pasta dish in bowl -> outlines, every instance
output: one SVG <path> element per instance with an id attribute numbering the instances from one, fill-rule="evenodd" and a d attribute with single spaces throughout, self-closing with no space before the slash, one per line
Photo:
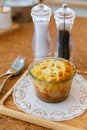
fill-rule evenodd
<path id="1" fill-rule="evenodd" d="M 74 64 L 69 61 L 62 58 L 49 57 L 47 58 L 41 59 L 36 61 L 32 63 L 31 64 L 28 69 L 28 72 L 30 76 L 36 92 L 36 95 L 42 100 L 48 102 L 58 102 L 62 101 L 68 97 L 70 90 L 74 75 L 75 75 L 76 71 Z"/>

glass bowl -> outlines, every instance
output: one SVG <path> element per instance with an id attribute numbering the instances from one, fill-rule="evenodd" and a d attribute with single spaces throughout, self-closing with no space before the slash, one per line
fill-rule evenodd
<path id="1" fill-rule="evenodd" d="M 74 75 L 75 77 L 76 70 L 75 65 L 71 62 L 62 58 L 48 57 L 46 58 L 44 58 L 33 62 L 33 64 L 32 62 L 28 68 L 28 73 L 30 76 L 32 82 L 34 86 L 36 94 L 40 99 L 46 102 L 50 102 L 54 103 L 63 101 L 64 100 L 68 97 L 70 90 L 73 79 Z M 55 69 L 56 73 L 55 75 L 54 71 Z M 65 66 L 62 65 L 66 64 L 65 65 Z M 64 73 L 62 72 L 65 71 Z M 57 74 L 59 75 L 56 75 Z"/>

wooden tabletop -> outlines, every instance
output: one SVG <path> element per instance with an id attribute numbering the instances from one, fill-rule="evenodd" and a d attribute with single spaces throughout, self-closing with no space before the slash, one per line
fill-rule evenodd
<path id="1" fill-rule="evenodd" d="M 17 76 L 10 78 L 5 85 L 1 93 L 0 94 L 0 100 L 4 95 L 15 83 L 21 76 L 33 60 L 34 59 L 32 49 L 32 38 L 34 29 L 32 21 L 28 23 L 22 23 L 20 24 L 20 28 L 16 31 L 11 33 L 5 34 L 7 35 L 0 36 L 0 74 L 4 73 L 9 67 L 15 58 L 19 55 L 21 55 L 25 57 L 26 58 L 25 62 L 25 66 L 22 72 L 22 73 Z M 75 22 L 72 29 L 72 33 L 74 41 L 75 48 L 74 51 L 73 61 L 77 68 L 77 69 L 81 70 L 81 74 L 86 78 L 87 75 L 83 73 L 83 71 L 87 71 L 87 33 L 87 18 L 84 18 L 76 17 Z M 45 128 L 25 122 L 9 117 L 2 115 L 0 115 L 0 130 L 37 130 L 47 130 L 49 129 Z M 54 48 L 54 44 L 56 36 L 56 26 L 53 17 L 51 17 L 50 26 L 49 24 L 49 29 L 52 40 L 52 45 Z M 84 120 L 84 124 L 80 124 L 82 125 L 81 127 L 85 129 L 87 129 L 87 126 L 84 125 L 87 123 L 87 119 L 85 118 L 86 119 L 81 118 Z M 72 125 L 72 122 L 71 124 L 69 120 L 68 123 Z M 81 122 L 80 119 L 79 122 Z M 0 81 L 1 83 L 1 79 Z"/>

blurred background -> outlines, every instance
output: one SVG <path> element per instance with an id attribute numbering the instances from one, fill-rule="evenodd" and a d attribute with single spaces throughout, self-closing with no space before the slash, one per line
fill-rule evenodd
<path id="1" fill-rule="evenodd" d="M 50 6 L 52 10 L 53 14 L 54 12 L 54 11 L 60 7 L 63 3 L 67 3 L 69 6 L 70 7 L 74 10 L 75 10 L 77 16 L 80 16 L 87 17 L 87 0 L 3 0 L 5 5 L 15 6 L 16 8 L 13 9 L 13 14 L 14 14 L 20 11 L 21 10 L 22 12 L 23 9 L 22 8 L 20 9 L 20 6 L 29 6 L 30 8 L 36 4 L 42 2 Z M 19 7 L 19 8 L 17 7 L 18 5 Z"/>
<path id="2" fill-rule="evenodd" d="M 57 8 L 59 8 L 63 3 L 67 3 L 69 7 L 73 9 L 76 13 L 77 16 L 87 17 L 87 0 L 43 0 L 44 3 L 47 4 L 51 7 L 53 13 Z"/>
<path id="3" fill-rule="evenodd" d="M 31 20 L 30 12 L 32 7 L 39 3 L 43 3 L 49 6 L 50 6 L 51 10 L 52 8 L 52 12 L 53 14 L 55 10 L 59 8 L 60 8 L 63 3 L 67 3 L 69 7 L 73 9 L 76 13 L 77 16 L 86 17 L 87 17 L 87 0 L 0 0 L 0 10 L 2 10 L 2 6 L 6 6 L 11 7 L 12 11 L 12 17 L 14 21 L 15 19 L 19 21 L 26 22 Z"/>

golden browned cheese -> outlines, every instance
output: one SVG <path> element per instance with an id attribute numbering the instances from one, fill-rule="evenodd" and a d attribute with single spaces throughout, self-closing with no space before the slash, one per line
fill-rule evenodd
<path id="1" fill-rule="evenodd" d="M 42 80 L 49 82 L 53 81 L 52 82 L 64 80 L 70 77 L 73 73 L 73 68 L 71 64 L 66 60 L 57 59 L 59 60 L 57 60 L 47 59 L 40 62 L 35 64 L 31 71 L 32 75 L 37 78 L 37 79 Z"/>

